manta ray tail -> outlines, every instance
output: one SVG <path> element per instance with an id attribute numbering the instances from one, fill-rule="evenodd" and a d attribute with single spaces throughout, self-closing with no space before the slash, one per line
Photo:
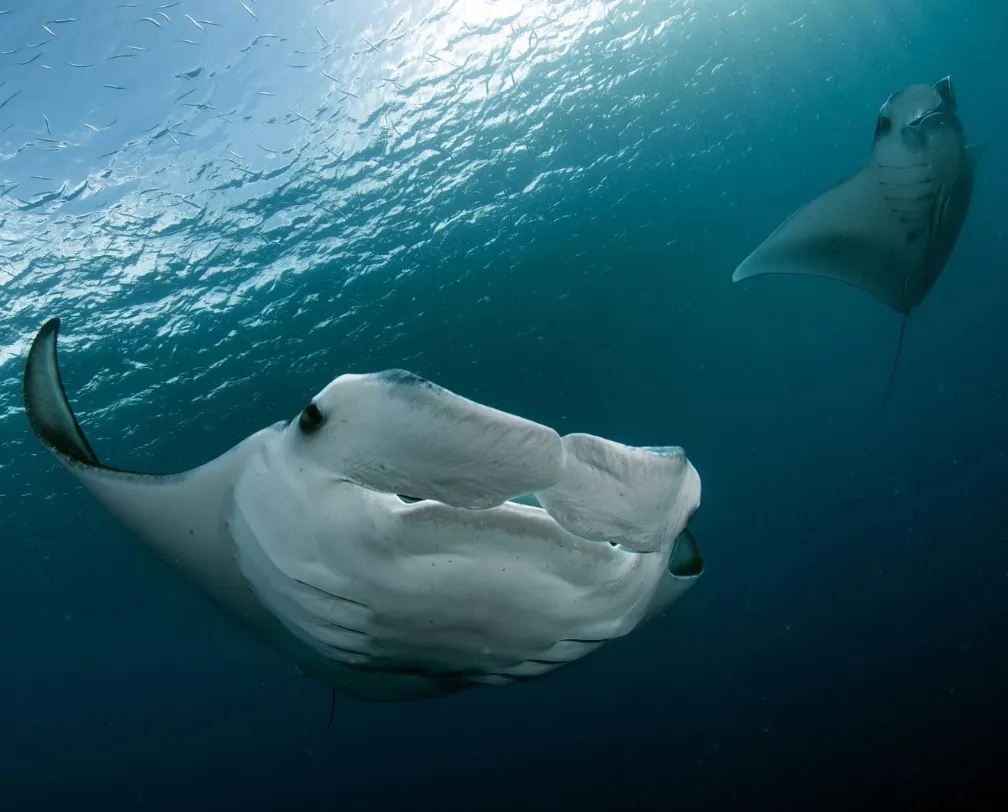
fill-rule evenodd
<path id="1" fill-rule="evenodd" d="M 336 696 L 336 692 L 334 688 L 331 693 L 331 698 L 329 714 L 326 730 L 328 731 L 331 727 L 333 721 L 334 715 L 335 704 Z"/>
<path id="2" fill-rule="evenodd" d="M 880 411 L 884 407 L 891 391 L 897 370 L 901 354 L 907 323 L 909 313 L 904 313 L 903 315 L 896 352 L 890 378 L 881 403 L 879 407 Z"/>

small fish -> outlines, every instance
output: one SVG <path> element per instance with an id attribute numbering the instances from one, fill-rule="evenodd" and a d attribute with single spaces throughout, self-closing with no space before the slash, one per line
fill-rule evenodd
<path id="1" fill-rule="evenodd" d="M 205 30 L 202 24 L 198 21 L 188 14 L 185 14 L 186 18 L 194 25 L 202 31 Z"/>
<path id="2" fill-rule="evenodd" d="M 23 91 L 17 90 L 9 96 L 2 102 L 0 102 L 0 109 L 2 109 L 12 100 L 16 97 Z"/>
<path id="3" fill-rule="evenodd" d="M 163 29 L 162 24 L 152 17 L 144 17 L 137 21 L 138 22 L 147 21 L 153 24 L 159 28 L 159 29 Z"/>
<path id="4" fill-rule="evenodd" d="M 177 194 L 172 195 L 179 200 L 190 205 L 195 208 L 202 211 L 204 207 L 199 205 L 188 199 L 183 197 Z"/>
<path id="5" fill-rule="evenodd" d="M 45 114 L 43 114 L 43 118 L 46 126 L 47 132 L 50 136 L 52 135 L 50 126 L 50 122 Z"/>
<path id="6" fill-rule="evenodd" d="M 239 4 L 255 19 L 258 19 L 256 14 L 243 2 L 239 0 Z"/>

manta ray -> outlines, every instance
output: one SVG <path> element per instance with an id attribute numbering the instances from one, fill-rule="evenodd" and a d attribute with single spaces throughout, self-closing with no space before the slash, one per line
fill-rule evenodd
<path id="1" fill-rule="evenodd" d="M 968 145 L 949 76 L 932 85 L 916 84 L 889 96 L 878 114 L 870 156 L 860 170 L 795 212 L 734 270 L 733 282 L 764 274 L 798 274 L 833 278 L 861 288 L 903 316 L 897 352 L 886 397 L 895 375 L 909 313 L 924 300 L 941 274 L 951 254 L 969 210 L 977 164 L 988 144 Z"/>
<path id="2" fill-rule="evenodd" d="M 442 696 L 469 688 L 537 678 L 584 657 L 657 615 L 688 590 L 704 570 L 703 557 L 686 524 L 700 504 L 700 476 L 680 447 L 633 447 L 586 433 L 561 436 L 547 426 L 474 402 L 404 370 L 339 375 L 296 414 L 237 441 L 229 451 L 189 471 L 156 475 L 107 465 L 96 455 L 77 420 L 64 389 L 57 356 L 58 317 L 42 325 L 29 349 L 22 383 L 26 414 L 34 434 L 72 476 L 168 566 L 275 651 L 340 694 L 366 701 L 399 702 Z"/>

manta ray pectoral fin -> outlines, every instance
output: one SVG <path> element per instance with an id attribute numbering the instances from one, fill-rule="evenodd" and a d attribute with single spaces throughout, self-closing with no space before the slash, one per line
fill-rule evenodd
<path id="1" fill-rule="evenodd" d="M 84 434 L 65 393 L 57 358 L 58 317 L 44 323 L 33 341 L 26 360 L 23 383 L 24 404 L 29 423 L 40 441 L 90 493 L 139 537 L 171 567 L 184 573 L 215 600 L 236 600 L 230 605 L 242 612 L 246 607 L 246 586 L 231 558 L 233 554 L 223 523 L 223 505 L 230 494 L 231 485 L 247 454 L 264 441 L 265 432 L 260 432 L 208 464 L 182 474 L 157 475 L 112 468 L 101 463 Z"/>
<path id="2" fill-rule="evenodd" d="M 564 449 L 558 433 L 545 426 L 470 400 L 408 372 L 395 370 L 379 373 L 341 375 L 313 400 L 326 422 L 316 435 L 305 440 L 318 448 L 306 447 L 306 454 L 339 476 L 372 489 L 472 509 L 488 508 L 553 485 L 562 473 Z"/>
<path id="3" fill-rule="evenodd" d="M 26 363 L 23 385 L 24 404 L 29 422 L 34 432 L 46 447 L 58 455 L 85 466 L 102 467 L 100 462 L 85 436 L 67 399 L 58 364 L 57 351 L 57 339 L 60 322 L 59 318 L 51 318 L 42 325 L 31 345 Z"/>
<path id="4" fill-rule="evenodd" d="M 869 164 L 856 174 L 833 187 L 794 213 L 742 262 L 733 273 L 733 282 L 764 274 L 793 274 L 832 278 L 861 288 L 889 306 L 901 312 L 905 310 L 905 271 L 900 261 L 907 242 L 907 230 L 886 200 L 886 181 L 877 165 Z"/>
<path id="5" fill-rule="evenodd" d="M 974 144 L 970 144 L 965 147 L 967 157 L 972 171 L 976 172 L 978 164 L 980 160 L 989 148 L 989 141 L 985 141 Z"/>
<path id="6" fill-rule="evenodd" d="M 630 447 L 589 434 L 570 434 L 562 438 L 566 453 L 564 472 L 557 484 L 535 494 L 542 507 L 561 525 L 580 537 L 622 545 L 637 552 L 653 552 L 663 548 L 680 533 L 700 503 L 700 478 L 682 449 L 651 449 Z"/>

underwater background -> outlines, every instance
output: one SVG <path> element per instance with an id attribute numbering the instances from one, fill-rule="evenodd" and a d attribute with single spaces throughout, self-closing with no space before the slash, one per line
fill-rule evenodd
<path id="1" fill-rule="evenodd" d="M 307 809 L 808 808 L 1005 808 L 1008 707 L 1008 253 L 1003 190 L 1008 186 L 1007 5 L 999 0 L 684 0 L 601 2 L 445 0 L 186 0 L 164 3 L 0 1 L 0 809 Z M 97 452 L 108 464 L 162 472 L 196 466 L 269 423 L 290 417 L 337 374 L 404 367 L 466 396 L 566 431 L 587 431 L 635 445 L 682 445 L 703 478 L 703 502 L 691 525 L 706 558 L 706 574 L 665 616 L 588 659 L 542 680 L 413 704 L 371 705 L 340 699 L 328 732 L 329 691 L 247 636 L 153 558 L 48 455 L 27 428 L 20 391 L 25 351 L 38 326 L 61 315 L 61 355 L 67 391 Z M 780 276 L 731 285 L 732 269 L 795 208 L 857 169 L 868 153 L 877 110 L 891 92 L 951 74 L 969 138 L 990 141 L 958 247 L 932 294 L 911 316 L 892 393 L 882 409 L 901 319 L 862 291 L 828 280 Z"/>

